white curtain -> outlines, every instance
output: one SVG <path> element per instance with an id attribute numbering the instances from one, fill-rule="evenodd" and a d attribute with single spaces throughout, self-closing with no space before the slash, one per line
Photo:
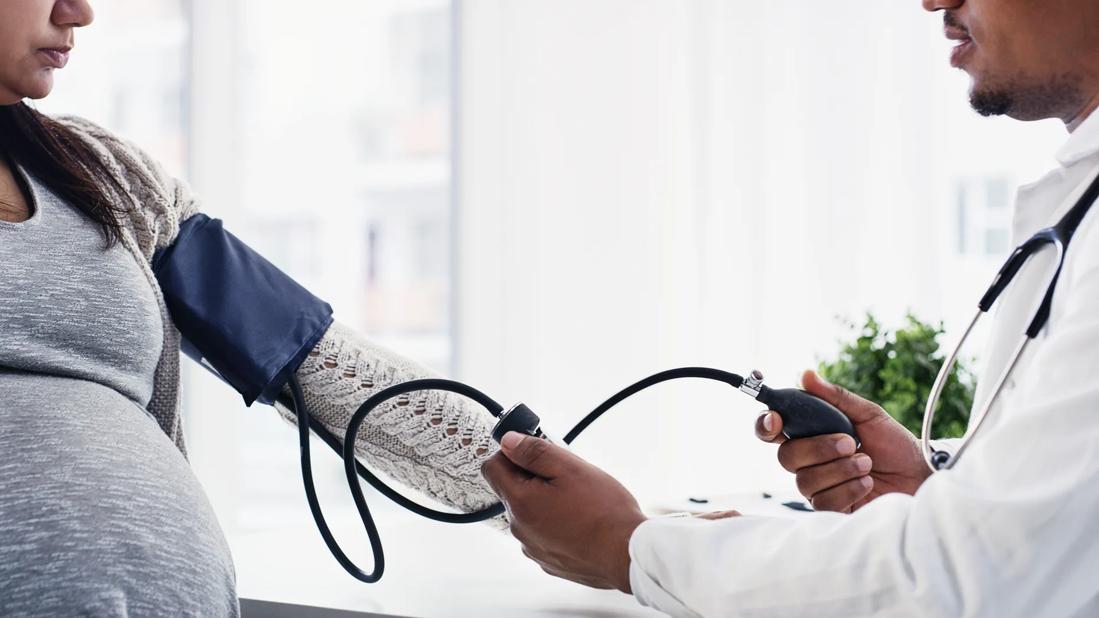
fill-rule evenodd
<path id="1" fill-rule="evenodd" d="M 459 374 L 508 401 L 525 400 L 559 433 L 616 389 L 657 370 L 688 364 L 714 365 L 740 373 L 759 367 L 775 386 L 793 386 L 801 370 L 835 354 L 842 331 L 837 315 L 857 319 L 869 308 L 895 325 L 907 310 L 953 325 L 969 314 L 998 259 L 957 254 L 954 194 L 959 177 L 995 174 L 1028 181 L 1047 167 L 1064 130 L 1053 124 L 1029 125 L 977 118 L 966 106 L 967 78 L 949 67 L 940 16 L 925 14 L 917 1 L 848 5 L 788 0 L 761 3 L 724 0 L 464 0 L 461 11 L 456 349 Z M 756 444 L 750 429 L 760 406 L 726 387 L 687 384 L 666 386 L 612 412 L 577 443 L 578 451 L 619 475 L 650 504 L 692 493 L 793 489 L 767 446 Z"/>

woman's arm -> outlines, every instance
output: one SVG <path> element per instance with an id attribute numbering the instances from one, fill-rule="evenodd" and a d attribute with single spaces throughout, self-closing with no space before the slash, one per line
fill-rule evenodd
<path id="1" fill-rule="evenodd" d="M 370 467 L 451 507 L 466 512 L 478 511 L 498 500 L 480 473 L 480 465 L 498 449 L 491 437 L 492 424 L 490 415 L 467 400 L 453 394 L 432 391 L 394 398 L 380 406 L 367 416 L 356 438 L 356 452 Z M 296 371 L 308 411 L 330 431 L 342 438 L 352 415 L 365 400 L 386 387 L 416 379 L 436 377 L 431 371 L 372 342 L 339 322 L 334 322 Z M 296 416 L 280 403 L 275 406 L 286 420 L 296 424 Z M 496 527 L 506 527 L 506 520 L 501 516 L 489 521 Z"/>
<path id="2" fill-rule="evenodd" d="M 398 399 L 379 407 L 365 421 L 357 437 L 357 453 L 373 468 L 452 507 L 468 512 L 478 510 L 497 500 L 479 473 L 480 464 L 497 450 L 490 436 L 491 420 L 487 413 L 465 400 L 449 394 L 429 393 L 406 399 Z M 392 384 L 432 376 L 426 368 L 374 344 L 345 326 L 333 322 L 296 371 L 310 413 L 336 435 L 342 437 L 352 414 L 372 394 Z M 185 183 L 167 172 L 156 160 L 134 144 L 85 119 L 71 116 L 57 119 L 76 132 L 96 150 L 129 193 L 117 198 L 130 214 L 140 250 L 151 260 L 158 251 L 176 247 L 181 230 L 200 213 L 200 202 Z M 201 327 L 201 318 L 213 318 L 214 308 L 204 307 L 200 315 L 184 311 L 195 323 L 196 332 L 182 334 L 210 337 L 210 328 Z M 194 264 L 204 264 L 212 254 L 201 246 Z M 189 330 L 177 314 L 172 316 L 178 328 Z M 213 289 L 207 297 L 225 301 L 222 294 Z M 279 412 L 293 422 L 296 417 L 283 407 Z M 171 290 L 165 290 L 169 307 L 174 306 Z M 229 329 L 221 328 L 219 334 L 230 335 Z M 505 524 L 502 518 L 495 519 L 496 525 Z M 189 287 L 202 283 L 189 280 Z"/>

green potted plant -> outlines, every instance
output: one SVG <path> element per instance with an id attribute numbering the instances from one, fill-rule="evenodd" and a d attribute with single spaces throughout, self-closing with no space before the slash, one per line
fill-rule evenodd
<path id="1" fill-rule="evenodd" d="M 884 328 L 870 312 L 862 326 L 846 321 L 855 339 L 844 343 L 837 358 L 831 361 L 822 361 L 819 366 L 820 373 L 824 378 L 880 405 L 892 416 L 916 435 L 920 433 L 923 414 L 934 381 L 946 355 L 940 349 L 938 339 L 944 332 L 942 323 L 936 326 L 923 322 L 911 313 L 907 313 L 905 326 L 892 331 Z M 959 359 L 947 382 L 941 398 L 932 435 L 937 438 L 964 436 L 973 400 L 976 380 L 967 363 Z"/>

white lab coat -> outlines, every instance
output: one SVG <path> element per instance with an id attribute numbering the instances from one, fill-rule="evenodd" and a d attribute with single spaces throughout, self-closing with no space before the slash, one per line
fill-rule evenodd
<path id="1" fill-rule="evenodd" d="M 648 520 L 637 529 L 630 540 L 630 582 L 639 602 L 676 616 L 1099 616 L 1099 208 L 1097 204 L 1084 220 L 1070 246 L 1047 326 L 1025 352 L 980 433 L 952 470 L 934 474 L 914 496 L 884 495 L 851 515 L 821 512 L 795 519 L 741 517 L 713 522 L 688 518 Z M 1075 203 L 1099 169 L 1099 116 L 1096 112 L 1077 129 L 1056 155 L 1061 166 L 1018 192 L 1013 225 L 1015 244 L 1057 221 Z M 977 396 L 980 403 L 1017 344 L 1045 290 L 1053 253 L 1048 251 L 1025 269 L 1005 294 L 996 313 Z"/>

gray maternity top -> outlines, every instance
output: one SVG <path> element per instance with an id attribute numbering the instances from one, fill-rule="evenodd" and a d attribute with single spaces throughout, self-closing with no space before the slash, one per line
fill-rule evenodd
<path id="1" fill-rule="evenodd" d="M 161 319 L 153 292 L 130 252 L 118 244 L 107 251 L 97 226 L 32 177 L 17 170 L 34 208 L 30 219 L 21 223 L 0 222 L 0 615 L 159 616 L 238 616 L 234 571 L 226 541 L 202 488 L 180 452 L 147 412 L 162 344 Z"/>

